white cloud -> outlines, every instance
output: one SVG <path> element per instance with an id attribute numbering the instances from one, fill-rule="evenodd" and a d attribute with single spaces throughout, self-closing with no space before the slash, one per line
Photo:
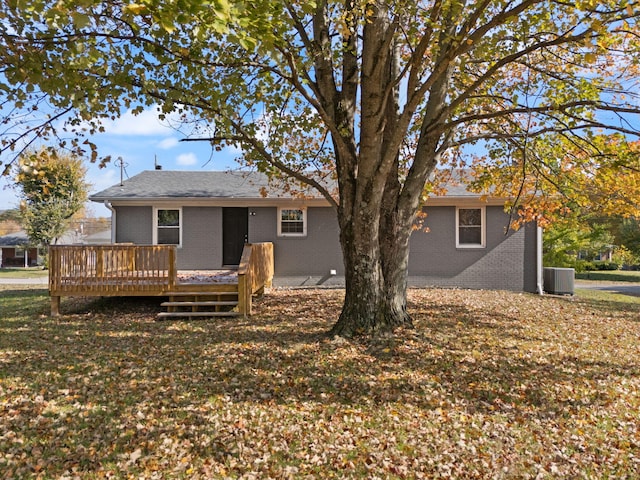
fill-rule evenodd
<path id="1" fill-rule="evenodd" d="M 105 189 L 115 184 L 119 181 L 119 178 L 116 178 L 116 171 L 112 169 L 101 169 L 96 171 L 90 171 L 87 176 L 87 180 L 91 185 L 90 190 L 92 193 L 96 193 Z"/>
<path id="2" fill-rule="evenodd" d="M 180 154 L 176 159 L 177 164 L 183 166 L 189 166 L 193 165 L 197 163 L 197 157 L 195 154 L 191 153 L 186 153 L 184 154 Z"/>
<path id="3" fill-rule="evenodd" d="M 173 137 L 169 137 L 164 139 L 157 144 L 160 149 L 167 150 L 175 147 L 179 144 L 179 140 L 177 138 Z"/>
<path id="4" fill-rule="evenodd" d="M 241 148 L 240 144 L 229 144 L 224 147 L 222 151 L 229 155 L 236 157 L 241 155 L 245 151 Z"/>
<path id="5" fill-rule="evenodd" d="M 167 114 L 164 120 L 160 120 L 159 115 L 161 114 L 159 106 L 155 106 L 147 109 L 135 116 L 130 109 L 117 119 L 104 121 L 103 122 L 105 133 L 113 135 L 136 136 L 150 136 L 154 135 L 169 136 L 174 134 L 176 130 L 170 126 L 177 123 L 179 114 Z"/>

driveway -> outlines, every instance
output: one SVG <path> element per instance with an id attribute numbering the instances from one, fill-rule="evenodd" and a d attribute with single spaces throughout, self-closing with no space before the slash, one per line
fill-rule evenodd
<path id="1" fill-rule="evenodd" d="M 575 288 L 582 289 L 586 289 L 606 291 L 633 296 L 640 296 L 640 283 L 630 282 L 620 282 L 622 283 L 591 281 L 587 282 L 581 281 L 575 281 Z"/>

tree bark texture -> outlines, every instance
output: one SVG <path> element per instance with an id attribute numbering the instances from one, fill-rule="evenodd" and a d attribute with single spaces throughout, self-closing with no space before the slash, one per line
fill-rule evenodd
<path id="1" fill-rule="evenodd" d="M 433 108 L 421 130 L 428 139 L 422 138 L 410 169 L 401 166 L 400 149 L 408 132 L 409 120 L 418 104 L 406 104 L 401 119 L 399 103 L 400 50 L 394 38 L 398 33 L 385 1 L 371 2 L 374 8 L 363 24 L 360 39 L 362 52 L 359 75 L 355 75 L 353 58 L 347 49 L 343 59 L 343 76 L 338 80 L 329 76 L 340 70 L 329 67 L 330 58 L 320 52 L 316 58 L 316 82 L 323 113 L 335 127 L 332 132 L 340 197 L 337 211 L 345 270 L 346 291 L 342 313 L 330 333 L 343 336 L 380 333 L 412 324 L 407 310 L 407 298 L 409 243 L 413 223 L 425 182 L 435 166 L 435 153 L 440 135 L 434 124 L 438 117 L 438 108 Z M 315 18 L 314 30 L 318 45 L 326 45 L 326 15 L 319 13 Z M 446 91 L 446 78 L 434 83 L 434 101 L 441 101 L 440 91 Z M 353 43 L 358 36 L 353 32 L 342 40 L 356 51 Z M 326 8 L 326 3 L 321 3 L 319 9 Z"/>

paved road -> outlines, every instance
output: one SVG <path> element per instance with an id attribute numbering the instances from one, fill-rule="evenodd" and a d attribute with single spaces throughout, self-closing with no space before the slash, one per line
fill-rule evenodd
<path id="1" fill-rule="evenodd" d="M 577 281 L 575 284 L 575 288 L 579 288 L 597 290 L 606 291 L 628 295 L 636 296 L 640 296 L 640 283 L 623 282 L 621 283 L 592 281 L 588 282 Z"/>

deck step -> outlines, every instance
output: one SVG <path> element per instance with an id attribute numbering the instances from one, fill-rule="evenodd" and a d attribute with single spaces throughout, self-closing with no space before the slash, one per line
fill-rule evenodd
<path id="1" fill-rule="evenodd" d="M 233 317 L 241 315 L 238 311 L 214 312 L 192 312 L 185 311 L 183 312 L 161 312 L 156 316 L 160 319 L 164 318 L 195 317 Z"/>
<path id="2" fill-rule="evenodd" d="M 180 288 L 179 286 L 173 290 L 164 294 L 169 300 L 160 304 L 169 311 L 159 313 L 157 319 L 208 317 L 206 318 L 225 317 L 236 317 L 241 315 L 235 308 L 239 304 L 238 299 L 239 295 L 237 285 L 225 284 L 212 287 L 210 284 L 207 289 L 201 289 L 195 285 Z"/>
<path id="3" fill-rule="evenodd" d="M 183 306 L 187 307 L 198 306 L 237 306 L 239 301 L 228 300 L 230 301 L 169 301 L 161 303 L 161 306 L 166 306 L 170 307 L 177 306 Z"/>
<path id="4" fill-rule="evenodd" d="M 189 296 L 208 296 L 229 295 L 233 295 L 238 296 L 238 291 L 236 290 L 234 291 L 198 291 L 188 292 L 189 291 L 168 292 L 162 295 L 170 297 Z"/>

